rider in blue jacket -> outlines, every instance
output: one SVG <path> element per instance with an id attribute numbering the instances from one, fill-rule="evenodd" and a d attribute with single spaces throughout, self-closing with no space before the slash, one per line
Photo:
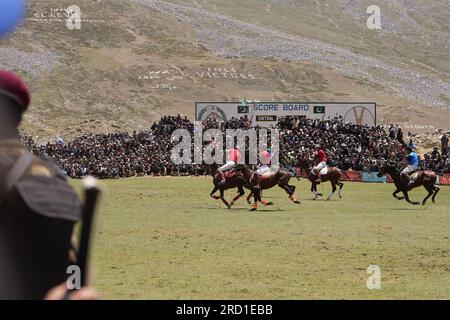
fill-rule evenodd
<path id="1" fill-rule="evenodd" d="M 406 176 L 409 180 L 410 178 L 410 174 L 418 169 L 420 160 L 419 161 L 419 156 L 414 152 L 412 147 L 410 146 L 406 146 L 406 153 L 407 151 L 406 160 L 408 161 L 408 165 L 402 170 L 401 175 Z"/>

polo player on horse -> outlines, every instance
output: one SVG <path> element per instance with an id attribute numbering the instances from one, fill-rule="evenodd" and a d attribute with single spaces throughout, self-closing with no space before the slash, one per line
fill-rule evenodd
<path id="1" fill-rule="evenodd" d="M 412 147 L 410 146 L 406 146 L 405 150 L 406 150 L 407 154 L 405 158 L 409 164 L 402 170 L 400 175 L 402 179 L 407 180 L 408 182 L 408 187 L 413 182 L 411 176 L 412 173 L 416 172 L 419 168 L 419 159 L 418 155 L 414 152 Z"/>
<path id="2" fill-rule="evenodd" d="M 316 176 L 319 181 L 320 179 L 321 174 L 320 172 L 325 168 L 327 168 L 327 158 L 325 153 L 323 149 L 320 144 L 316 144 L 315 147 L 314 158 L 316 161 L 316 166 L 312 169 L 312 173 Z"/>
<path id="3" fill-rule="evenodd" d="M 260 165 L 258 169 L 257 168 L 257 173 L 261 176 L 267 173 L 269 173 L 271 172 L 271 168 L 270 168 L 273 156 L 270 148 L 266 149 L 268 150 L 263 150 L 260 154 Z"/>
<path id="4" fill-rule="evenodd" d="M 234 169 L 236 165 L 239 161 L 241 158 L 241 154 L 239 150 L 239 148 L 231 148 L 228 152 L 228 159 L 226 163 L 218 169 L 217 173 L 221 181 L 219 182 L 218 186 L 220 186 L 224 185 L 226 181 L 225 172 L 228 172 Z"/>

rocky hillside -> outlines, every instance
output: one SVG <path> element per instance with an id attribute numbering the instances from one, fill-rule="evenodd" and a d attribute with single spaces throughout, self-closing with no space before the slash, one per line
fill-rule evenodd
<path id="1" fill-rule="evenodd" d="M 68 138 L 86 131 L 134 130 L 145 127 L 162 115 L 180 113 L 193 116 L 195 101 L 236 101 L 245 96 L 257 100 L 378 101 L 381 122 L 399 124 L 407 130 L 420 132 L 433 131 L 439 128 L 450 128 L 450 5 L 447 0 L 381 0 L 376 2 L 381 10 L 381 30 L 369 30 L 366 25 L 368 0 L 303 1 L 281 0 L 170 0 L 111 0 L 81 1 L 79 5 L 83 18 L 81 30 L 69 30 L 66 26 L 65 10 L 73 0 L 30 1 L 27 19 L 12 37 L 0 41 L 0 66 L 15 70 L 25 76 L 33 91 L 33 105 L 22 128 L 43 140 L 59 135 Z"/>

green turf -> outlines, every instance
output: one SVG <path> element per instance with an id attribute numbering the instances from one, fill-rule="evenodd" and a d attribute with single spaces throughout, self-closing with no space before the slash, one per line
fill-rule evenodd
<path id="1" fill-rule="evenodd" d="M 383 184 L 346 183 L 343 200 L 312 201 L 307 181 L 295 182 L 302 205 L 291 204 L 283 190 L 277 188 L 266 192 L 265 196 L 276 204 L 252 214 L 243 199 L 231 211 L 208 197 L 211 187 L 211 178 L 140 178 L 102 182 L 105 192 L 97 225 L 94 250 L 95 284 L 105 299 L 383 299 L 450 298 L 450 188 L 442 186 L 436 204 L 414 207 L 390 197 L 394 186 Z M 380 265 L 382 274 L 382 290 L 368 290 L 366 285 L 368 265 Z M 412 198 L 422 200 L 425 190 L 412 191 Z M 327 194 L 330 188 L 327 184 L 323 189 Z"/>

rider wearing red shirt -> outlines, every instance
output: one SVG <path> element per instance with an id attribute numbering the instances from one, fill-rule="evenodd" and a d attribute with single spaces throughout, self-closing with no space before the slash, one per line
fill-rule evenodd
<path id="1" fill-rule="evenodd" d="M 234 148 L 233 148 L 229 150 L 229 157 L 230 161 L 235 163 L 235 164 L 240 160 L 241 156 L 241 155 L 238 149 Z"/>
<path id="2" fill-rule="evenodd" d="M 318 177 L 320 177 L 320 171 L 323 169 L 327 166 L 326 161 L 327 163 L 327 158 L 325 153 L 319 144 L 315 146 L 316 151 L 314 153 L 315 158 L 317 159 L 316 164 L 316 165 L 313 169 L 313 173 Z"/>
<path id="3" fill-rule="evenodd" d="M 320 149 L 317 154 L 318 160 L 318 164 L 322 163 L 320 162 L 325 162 L 326 164 L 327 158 L 325 152 L 321 149 Z"/>
<path id="4" fill-rule="evenodd" d="M 221 185 L 225 183 L 225 177 L 224 172 L 227 171 L 232 170 L 239 161 L 241 158 L 241 154 L 238 148 L 231 148 L 228 152 L 228 160 L 222 167 L 218 168 L 218 173 L 221 180 L 222 181 L 218 184 Z"/>

